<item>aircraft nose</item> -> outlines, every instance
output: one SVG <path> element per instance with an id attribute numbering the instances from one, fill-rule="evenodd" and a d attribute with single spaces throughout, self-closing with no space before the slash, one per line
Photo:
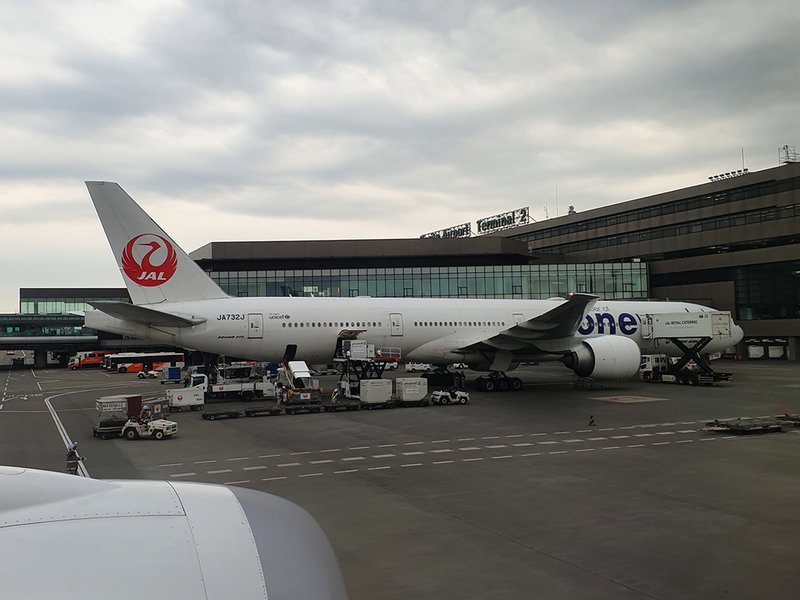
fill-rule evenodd
<path id="1" fill-rule="evenodd" d="M 744 333 L 742 327 L 738 325 L 734 325 L 732 329 L 732 344 L 734 345 L 739 343 L 744 337 Z"/>

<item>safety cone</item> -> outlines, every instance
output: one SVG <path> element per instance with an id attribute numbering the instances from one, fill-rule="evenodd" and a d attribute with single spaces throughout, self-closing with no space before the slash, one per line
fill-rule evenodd
<path id="1" fill-rule="evenodd" d="M 588 426 L 593 427 L 591 426 L 596 426 L 595 420 L 593 416 L 591 414 L 590 416 Z"/>

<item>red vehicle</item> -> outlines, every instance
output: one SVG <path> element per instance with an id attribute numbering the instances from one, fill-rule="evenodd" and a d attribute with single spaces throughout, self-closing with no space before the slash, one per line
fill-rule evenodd
<path id="1" fill-rule="evenodd" d="M 87 367 L 99 367 L 103 365 L 104 358 L 110 352 L 106 351 L 96 351 L 79 352 L 69 359 L 68 368 L 74 370 Z"/>
<path id="2" fill-rule="evenodd" d="M 185 363 L 185 358 L 183 353 L 168 352 L 153 352 L 151 353 L 129 353 L 107 354 L 104 361 L 104 368 L 113 371 L 121 373 L 137 373 L 141 371 L 157 371 L 169 366 L 174 366 L 183 367 Z"/>

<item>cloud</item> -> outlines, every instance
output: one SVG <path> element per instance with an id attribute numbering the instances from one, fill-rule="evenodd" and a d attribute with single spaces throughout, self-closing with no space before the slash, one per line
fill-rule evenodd
<path id="1" fill-rule="evenodd" d="M 775 166 L 778 145 L 797 143 L 796 108 L 800 65 L 791 52 L 800 18 L 789 1 L 676 2 L 662 5 L 621 0 L 610 2 L 440 2 L 35 2 L 6 6 L 0 41 L 0 210 L 0 252 L 16 254 L 31 268 L 6 267 L 0 310 L 14 310 L 18 286 L 50 286 L 70 275 L 70 285 L 121 284 L 81 181 L 88 179 L 116 179 L 190 250 L 218 239 L 405 237 L 529 205 L 535 218 L 556 215 L 556 192 L 562 214 L 569 204 L 581 210 L 700 183 L 709 175 L 741 167 L 742 147 L 751 170 Z M 80 232 L 82 237 L 58 236 L 59 228 Z"/>

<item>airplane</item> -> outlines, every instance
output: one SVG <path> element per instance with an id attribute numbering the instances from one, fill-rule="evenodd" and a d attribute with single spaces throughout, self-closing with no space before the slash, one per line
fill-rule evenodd
<path id="1" fill-rule="evenodd" d="M 603 301 L 591 294 L 575 293 L 567 299 L 532 300 L 427 298 L 229 297 L 116 182 L 87 181 L 87 187 L 133 302 L 99 301 L 90 303 L 95 310 L 85 312 L 86 327 L 209 353 L 278 362 L 299 356 L 311 363 L 330 363 L 340 338 L 360 337 L 377 346 L 399 347 L 404 360 L 442 366 L 465 362 L 471 369 L 490 373 L 476 382 L 485 391 L 522 388 L 521 379 L 505 375 L 521 362 L 560 361 L 580 377 L 613 380 L 631 378 L 639 369 L 641 353 L 684 354 L 672 345 L 656 346 L 642 335 L 645 315 L 708 312 L 713 308 L 685 302 L 653 301 Z M 733 324 L 729 336 L 716 336 L 702 351 L 712 355 L 738 343 L 744 335 L 740 326 Z"/>
<path id="2" fill-rule="evenodd" d="M 325 534 L 315 520 L 299 506 L 271 494 L 240 487 L 174 481 L 102 480 L 26 468 L 0 466 L 0 574 L 5 598 L 91 598 L 110 597 L 120 600 L 151 598 L 257 599 L 284 600 L 300 598 L 346 600 L 348 596 L 338 562 Z"/>

